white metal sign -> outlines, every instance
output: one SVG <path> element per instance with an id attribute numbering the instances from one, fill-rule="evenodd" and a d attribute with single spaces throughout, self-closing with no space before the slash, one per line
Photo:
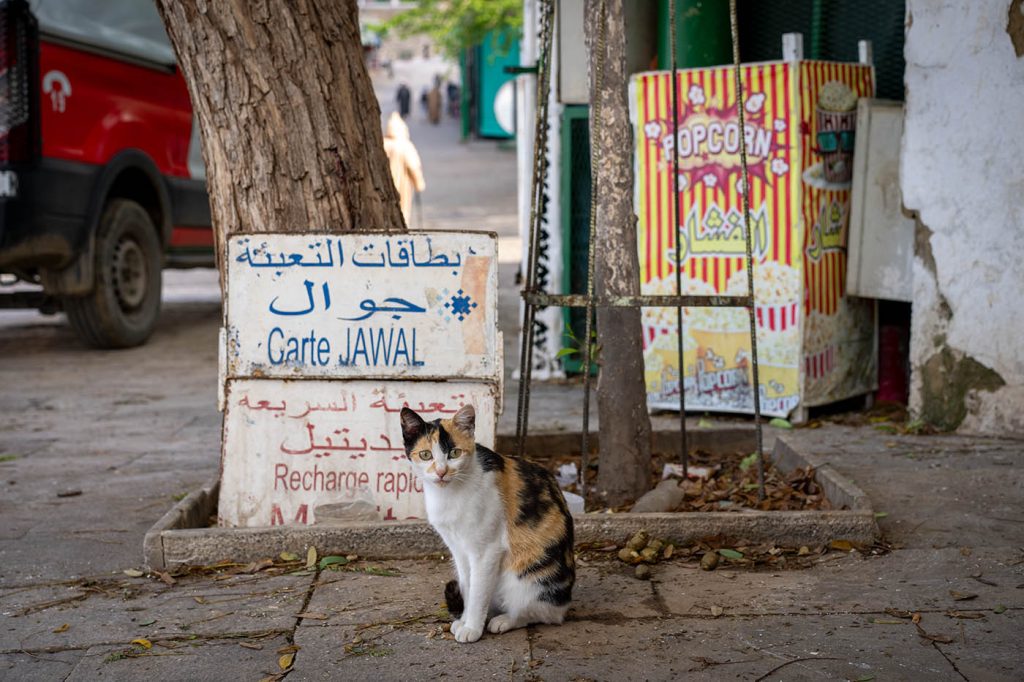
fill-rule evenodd
<path id="1" fill-rule="evenodd" d="M 228 381 L 224 422 L 224 442 L 219 519 L 221 525 L 252 526 L 316 523 L 318 506 L 350 502 L 353 511 L 375 511 L 381 519 L 425 518 L 421 483 L 405 458 L 399 411 L 407 405 L 429 420 L 451 417 L 463 404 L 472 404 L 478 413 L 477 441 L 491 447 L 494 442 L 495 387 L 492 383 L 450 382 L 356 381 L 236 379 Z"/>
<path id="2" fill-rule="evenodd" d="M 226 377 L 441 378 L 454 377 L 498 381 L 500 372 L 496 311 L 497 281 L 496 237 L 488 232 L 411 233 L 393 234 L 295 235 L 278 234 L 234 236 L 228 243 L 228 294 L 226 304 Z"/>

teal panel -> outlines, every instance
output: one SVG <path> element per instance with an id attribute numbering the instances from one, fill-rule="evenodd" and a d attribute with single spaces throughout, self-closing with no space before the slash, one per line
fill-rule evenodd
<path id="1" fill-rule="evenodd" d="M 519 53 L 518 40 L 512 37 L 502 39 L 498 34 L 493 33 L 478 47 L 479 93 L 477 110 L 479 118 L 478 134 L 483 137 L 508 139 L 514 136 L 499 125 L 494 113 L 494 101 L 499 89 L 505 82 L 514 79 L 514 75 L 504 73 L 504 66 L 519 66 Z"/>

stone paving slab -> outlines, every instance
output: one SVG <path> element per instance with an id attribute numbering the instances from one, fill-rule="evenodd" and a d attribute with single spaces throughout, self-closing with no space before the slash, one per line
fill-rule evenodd
<path id="1" fill-rule="evenodd" d="M 577 578 L 568 615 L 570 619 L 644 618 L 663 614 L 664 610 L 651 582 L 638 580 L 633 576 L 634 568 L 616 561 L 602 561 L 577 565 Z"/>
<path id="2" fill-rule="evenodd" d="M 51 682 L 55 680 L 65 680 L 85 654 L 85 651 L 62 651 L 58 652 L 36 654 L 20 653 L 8 653 L 0 654 L 0 682 Z"/>
<path id="3" fill-rule="evenodd" d="M 872 676 L 877 680 L 936 680 L 961 679 L 937 649 L 927 643 L 923 645 L 912 624 L 893 626 L 867 625 L 857 618 L 838 616 L 768 616 L 764 617 L 703 619 L 687 618 L 656 619 L 623 624 L 592 621 L 573 621 L 559 627 L 537 627 L 532 637 L 533 657 L 542 663 L 533 669 L 537 677 L 548 682 L 575 680 L 689 680 L 756 679 L 788 661 L 795 661 L 769 678 L 775 680 L 852 680 Z"/>
<path id="4" fill-rule="evenodd" d="M 128 579 L 99 584 L 101 594 L 72 586 L 55 586 L 0 594 L 0 651 L 42 650 L 124 643 L 141 636 L 153 640 L 219 636 L 230 633 L 287 632 L 293 628 L 308 591 L 310 577 L 270 576 L 237 576 L 229 580 L 185 580 L 172 587 L 142 579 Z M 17 615 L 27 607 L 84 594 L 88 597 L 24 615 Z M 70 627 L 61 632 L 53 632 L 66 624 Z"/>
<path id="5" fill-rule="evenodd" d="M 326 570 L 321 572 L 311 599 L 305 611 L 327 616 L 327 619 L 304 619 L 299 628 L 323 625 L 324 621 L 331 625 L 357 625 L 408 618 L 423 615 L 435 614 L 444 606 L 443 595 L 444 585 L 454 574 L 450 562 L 437 560 L 411 561 L 361 562 L 358 567 L 369 566 L 398 571 L 396 576 L 373 575 L 361 572 L 334 571 Z"/>
<path id="6" fill-rule="evenodd" d="M 344 627 L 301 627 L 296 633 L 294 642 L 302 647 L 297 655 L 294 669 L 287 680 L 423 680 L 440 678 L 458 680 L 530 680 L 530 645 L 526 628 L 498 635 L 485 634 L 477 643 L 463 644 L 438 636 L 427 638 L 438 626 L 431 624 L 417 624 L 412 626 L 380 633 L 375 639 L 367 630 L 362 633 L 365 648 L 361 655 L 347 654 L 343 646 L 352 641 L 353 629 Z"/>
<path id="7" fill-rule="evenodd" d="M 145 654 L 136 657 L 116 658 L 124 651 L 139 651 L 138 647 L 115 647 L 103 646 L 90 648 L 81 658 L 67 678 L 67 682 L 83 682 L 97 680 L 135 682 L 142 679 L 148 682 L 222 682 L 226 680 L 258 680 L 280 672 L 277 650 L 289 645 L 284 636 L 254 640 L 240 640 L 262 648 L 258 650 L 241 647 L 238 639 L 177 642 L 174 649 L 156 645 Z"/>
<path id="8" fill-rule="evenodd" d="M 953 644 L 940 646 L 941 650 L 962 675 L 970 680 L 1000 680 L 1019 682 L 1024 676 L 1024 652 L 1021 647 L 1024 642 L 1024 610 L 1009 610 L 1001 614 L 988 615 L 982 620 L 963 620 L 942 626 L 946 632 L 956 640 Z"/>
<path id="9" fill-rule="evenodd" d="M 943 550 L 904 550 L 877 557 L 829 554 L 826 558 L 835 557 L 811 569 L 772 572 L 724 569 L 706 573 L 693 563 L 669 563 L 655 566 L 652 576 L 659 596 L 670 613 L 677 615 L 707 615 L 713 605 L 738 614 L 788 614 L 806 612 L 837 613 L 847 612 L 878 613 L 887 608 L 906 610 L 992 610 L 998 607 L 1024 608 L 1024 566 L 1024 564 L 1010 565 L 1021 556 L 1010 549 L 973 550 L 967 557 L 958 550 Z M 956 601 L 950 590 L 978 596 L 964 601 Z M 974 580 L 973 574 L 997 585 L 990 585 Z"/>

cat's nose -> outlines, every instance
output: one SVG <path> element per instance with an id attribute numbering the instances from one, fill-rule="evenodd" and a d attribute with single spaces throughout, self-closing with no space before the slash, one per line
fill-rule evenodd
<path id="1" fill-rule="evenodd" d="M 435 466 L 435 470 L 439 478 L 443 478 L 448 470 L 446 466 Z"/>

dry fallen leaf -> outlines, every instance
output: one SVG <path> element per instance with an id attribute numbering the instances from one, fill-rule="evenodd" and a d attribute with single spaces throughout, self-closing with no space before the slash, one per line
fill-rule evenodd
<path id="1" fill-rule="evenodd" d="M 169 586 L 173 586 L 176 582 L 176 580 L 166 572 L 154 571 L 155 575 L 163 582 Z"/>
<path id="2" fill-rule="evenodd" d="M 307 569 L 312 569 L 316 566 L 317 560 L 317 552 L 316 547 L 312 546 L 307 550 L 307 555 L 305 567 Z"/>
<path id="3" fill-rule="evenodd" d="M 240 646 L 248 649 L 259 650 L 263 650 L 263 645 L 261 644 L 250 642 L 239 642 Z"/>
<path id="4" fill-rule="evenodd" d="M 51 631 L 54 633 L 62 633 L 66 631 L 71 627 L 68 623 L 65 623 Z"/>
<path id="5" fill-rule="evenodd" d="M 279 667 L 283 670 L 289 669 L 292 665 L 296 654 L 292 653 L 281 655 L 278 660 Z"/>
<path id="6" fill-rule="evenodd" d="M 194 596 L 193 598 L 196 603 L 199 604 L 206 604 L 207 602 L 205 598 L 201 596 Z"/>
<path id="7" fill-rule="evenodd" d="M 131 640 L 130 644 L 136 644 L 142 647 L 147 650 L 152 648 L 152 643 L 148 639 L 144 638 L 138 638 Z"/>
<path id="8" fill-rule="evenodd" d="M 911 619 L 914 615 L 909 611 L 892 608 L 885 608 L 885 613 L 892 616 L 898 618 Z"/>
<path id="9" fill-rule="evenodd" d="M 299 561 L 300 559 L 299 555 L 293 552 L 285 551 L 280 553 L 279 557 L 282 561 L 289 562 Z"/>
<path id="10" fill-rule="evenodd" d="M 950 590 L 949 592 L 952 597 L 955 601 L 962 601 L 974 599 L 978 596 L 976 593 L 966 593 L 960 592 L 956 590 Z"/>
<path id="11" fill-rule="evenodd" d="M 136 569 L 126 569 L 122 572 L 126 575 L 130 577 L 141 577 L 145 575 L 144 572 Z"/>
<path id="12" fill-rule="evenodd" d="M 291 653 L 293 654 L 300 650 L 301 646 L 293 644 L 291 645 L 287 645 L 278 649 L 276 652 L 277 654 L 282 655 Z"/>
<path id="13" fill-rule="evenodd" d="M 916 625 L 919 636 L 927 640 L 939 643 L 950 643 L 954 640 L 951 636 L 944 635 L 928 634 L 919 624 Z"/>
<path id="14" fill-rule="evenodd" d="M 724 613 L 724 609 L 717 605 L 712 605 L 710 609 L 712 616 L 716 618 L 720 616 Z"/>

